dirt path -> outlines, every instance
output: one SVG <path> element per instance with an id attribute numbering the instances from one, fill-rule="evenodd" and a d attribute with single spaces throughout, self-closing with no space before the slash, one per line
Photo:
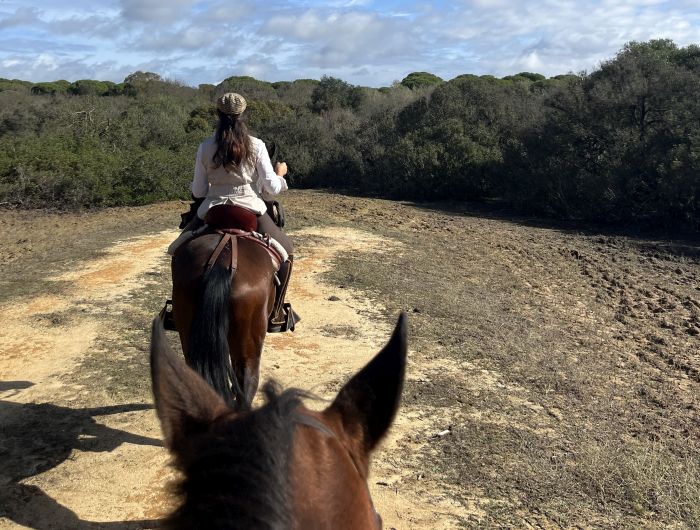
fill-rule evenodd
<path id="1" fill-rule="evenodd" d="M 116 315 L 129 307 L 131 298 L 149 273 L 164 266 L 163 248 L 173 237 L 172 231 L 116 244 L 103 257 L 83 265 L 72 272 L 53 276 L 51 280 L 70 284 L 57 295 L 43 294 L 20 303 L 13 302 L 0 308 L 3 325 L 0 331 L 0 379 L 2 383 L 0 420 L 6 426 L 0 450 L 14 460 L 0 475 L 5 496 L 3 506 L 9 513 L 0 520 L 0 528 L 15 528 L 17 523 L 33 528 L 91 528 L 85 521 L 117 521 L 147 518 L 163 504 L 157 484 L 163 480 L 166 456 L 159 444 L 160 432 L 148 403 L 138 397 L 134 402 L 113 402 L 95 397 L 91 387 L 73 376 L 80 371 L 87 357 L 95 354 L 98 339 L 117 338 L 124 330 L 118 319 L 105 318 L 106 311 Z M 102 351 L 104 357 L 120 356 L 120 351 Z"/>
<path id="2" fill-rule="evenodd" d="M 163 487 L 171 476 L 166 466 L 167 456 L 159 442 L 160 431 L 144 384 L 130 391 L 129 376 L 143 380 L 145 345 L 143 329 L 134 329 L 134 321 L 148 322 L 149 310 L 134 303 L 148 286 L 163 290 L 169 280 L 168 262 L 163 250 L 176 233 L 169 231 L 117 243 L 100 258 L 51 278 L 63 287 L 54 294 L 44 294 L 0 307 L 0 425 L 0 461 L 10 462 L 0 470 L 0 528 L 147 528 L 168 510 L 171 499 Z M 262 378 L 274 377 L 285 386 L 295 385 L 329 399 L 352 373 L 373 356 L 388 338 L 391 328 L 381 309 L 348 288 L 333 288 L 321 278 L 340 251 L 381 253 L 401 245 L 366 232 L 342 228 L 320 229 L 311 227 L 296 232 L 298 255 L 290 296 L 303 319 L 296 333 L 268 337 L 262 365 Z M 405 404 L 388 440 L 374 462 L 370 487 L 387 529 L 449 528 L 468 515 L 467 509 L 451 500 L 447 490 L 418 477 L 405 477 L 402 464 L 409 448 L 429 443 L 437 410 Z M 110 379 L 124 377 L 126 391 L 111 394 L 100 387 L 100 378 Z M 408 378 L 419 381 L 423 374 L 411 363 Z"/>
<path id="3" fill-rule="evenodd" d="M 497 528 L 700 528 L 699 412 L 700 408 L 700 246 L 694 241 L 658 240 L 534 225 L 526 220 L 469 209 L 454 211 L 448 206 L 412 205 L 309 191 L 290 192 L 286 204 L 298 252 L 290 298 L 304 319 L 296 333 L 268 336 L 261 374 L 330 399 L 344 381 L 385 343 L 399 309 L 410 311 L 410 365 L 399 417 L 372 466 L 370 488 L 388 529 Z M 160 445 L 160 430 L 152 410 L 148 361 L 149 323 L 170 291 L 169 265 L 163 250 L 176 232 L 160 231 L 175 224 L 182 204 L 167 204 L 79 213 L 0 211 L 0 503 L 0 528 L 130 529 L 151 527 L 169 508 L 167 455 Z"/>

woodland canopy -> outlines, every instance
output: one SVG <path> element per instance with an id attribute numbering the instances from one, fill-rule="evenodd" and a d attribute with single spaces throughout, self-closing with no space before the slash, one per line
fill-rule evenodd
<path id="1" fill-rule="evenodd" d="M 249 100 L 248 122 L 253 134 L 278 145 L 289 166 L 292 186 L 340 189 L 389 198 L 419 200 L 474 200 L 497 198 L 527 212 L 553 217 L 700 229 L 700 46 L 679 47 L 667 39 L 646 42 L 631 42 L 593 72 L 546 77 L 528 71 L 502 78 L 465 74 L 448 81 L 426 72 L 415 72 L 391 86 L 377 89 L 355 86 L 336 78 L 269 83 L 249 77 L 231 77 L 216 85 L 185 86 L 150 72 L 134 72 L 121 83 L 87 80 L 40 83 L 0 79 L 0 202 L 5 205 L 66 208 L 141 204 L 187 196 L 197 144 L 211 133 L 215 122 L 214 99 L 226 90 L 240 92 Z"/>

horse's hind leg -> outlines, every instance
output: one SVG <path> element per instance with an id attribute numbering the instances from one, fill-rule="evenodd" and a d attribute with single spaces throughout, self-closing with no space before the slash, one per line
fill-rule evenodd
<path id="1" fill-rule="evenodd" d="M 249 408 L 253 400 L 259 384 L 259 375 L 260 353 L 255 353 L 251 347 L 250 353 L 243 359 L 232 360 L 235 381 L 233 383 L 233 392 L 239 401 L 242 408 Z"/>
<path id="2" fill-rule="evenodd" d="M 243 387 L 244 399 L 247 405 L 251 404 L 253 400 L 259 384 L 259 357 L 257 363 L 251 363 L 245 366 L 244 371 L 244 380 Z"/>

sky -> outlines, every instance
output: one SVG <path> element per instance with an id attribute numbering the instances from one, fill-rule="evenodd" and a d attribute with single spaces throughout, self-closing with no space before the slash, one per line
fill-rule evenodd
<path id="1" fill-rule="evenodd" d="M 387 86 L 414 71 L 429 71 L 447 80 L 464 73 L 502 76 L 530 70 L 549 76 L 571 72 L 590 71 L 614 55 L 627 42 L 669 37 L 681 46 L 700 42 L 700 0 L 446 0 L 429 2 L 389 0 L 265 0 L 0 0 L 0 77 L 35 81 L 97 79 L 119 82 L 136 70 L 151 71 L 187 84 L 216 83 L 231 75 L 248 75 L 268 81 L 334 76 L 362 86 Z"/>

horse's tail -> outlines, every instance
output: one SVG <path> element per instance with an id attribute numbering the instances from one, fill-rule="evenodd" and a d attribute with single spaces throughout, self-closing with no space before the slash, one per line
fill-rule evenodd
<path id="1" fill-rule="evenodd" d="M 232 276 L 230 270 L 218 264 L 214 264 L 202 277 L 198 299 L 191 326 L 189 352 L 186 352 L 187 363 L 200 374 L 211 387 L 229 403 L 233 402 L 231 385 L 237 385 L 232 369 L 228 342 L 231 282 Z"/>

